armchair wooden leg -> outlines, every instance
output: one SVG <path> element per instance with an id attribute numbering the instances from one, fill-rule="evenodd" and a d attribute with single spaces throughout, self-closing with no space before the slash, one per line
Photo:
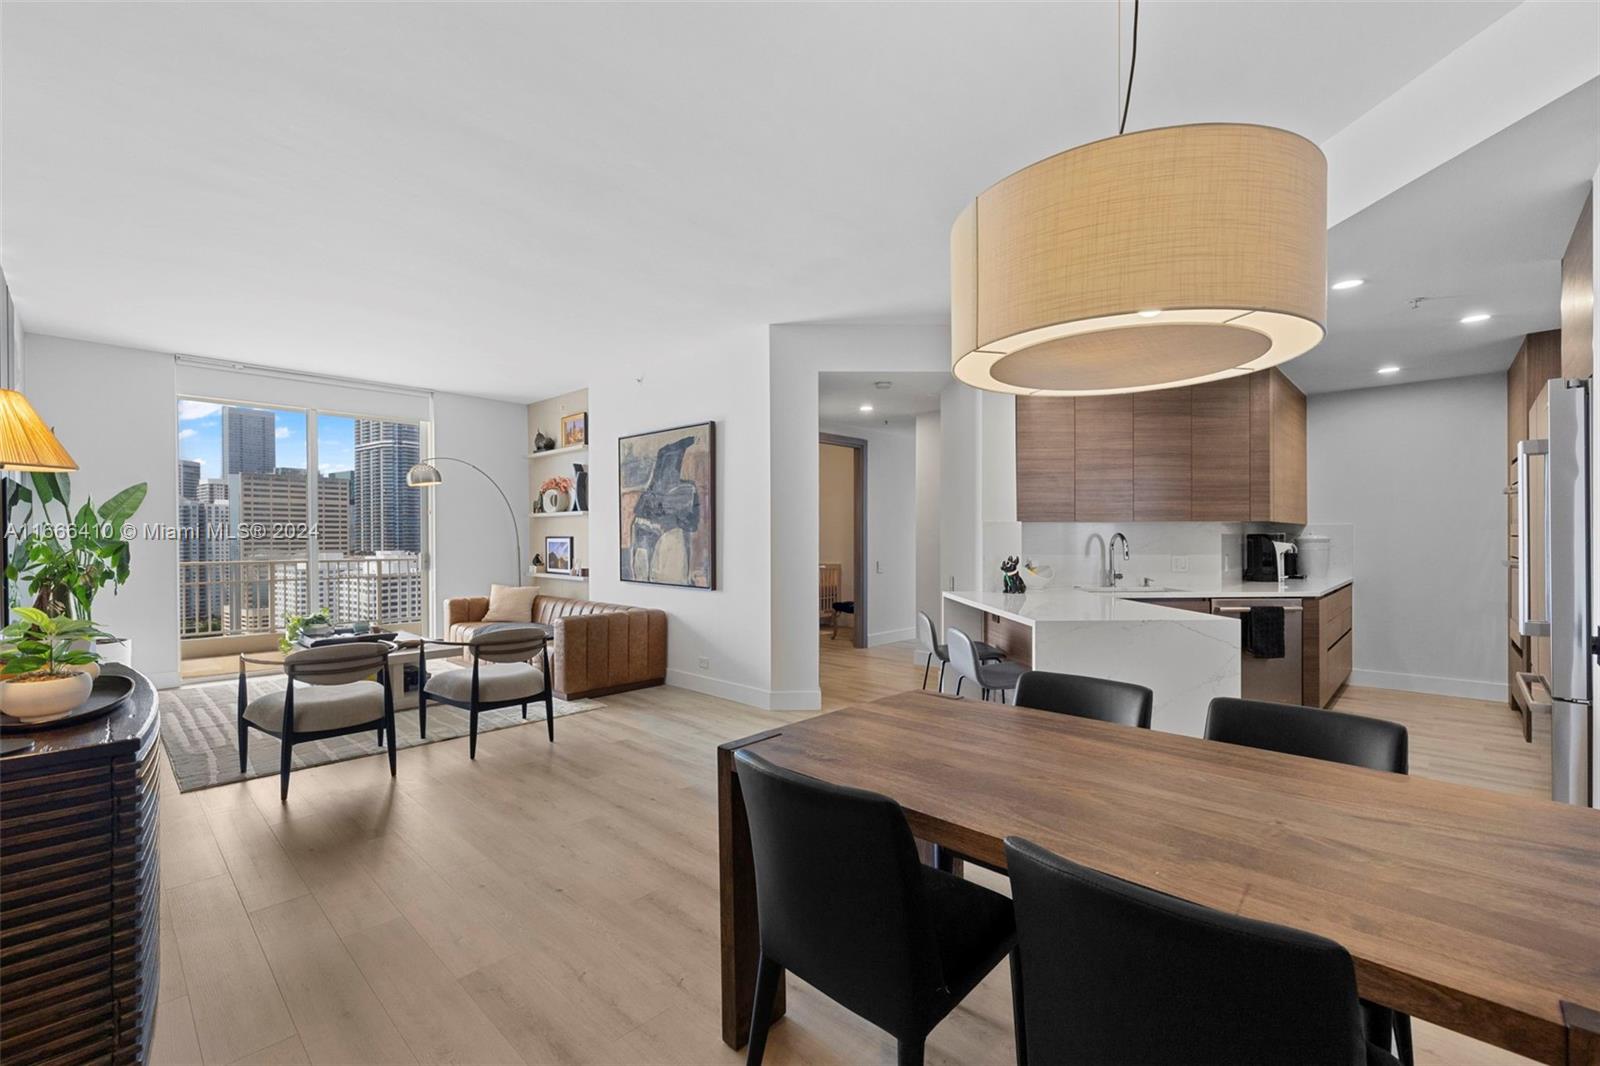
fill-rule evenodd
<path id="1" fill-rule="evenodd" d="M 554 739 L 553 710 L 553 696 L 550 688 L 547 684 L 544 697 L 547 726 L 548 739 L 552 744 Z"/>
<path id="2" fill-rule="evenodd" d="M 287 734 L 280 737 L 280 803 L 286 803 L 291 769 L 292 751 L 292 743 Z"/>
<path id="3" fill-rule="evenodd" d="M 241 718 L 238 724 L 239 771 L 242 775 L 248 772 L 248 727 Z"/>
<path id="4" fill-rule="evenodd" d="M 763 1059 L 765 1046 L 772 1019 L 774 1000 L 779 986 L 783 983 L 784 969 L 763 953 L 758 962 L 747 1050 L 746 1066 L 760 1066 Z"/>
<path id="5" fill-rule="evenodd" d="M 395 739 L 394 717 L 392 709 L 387 709 L 386 716 L 387 751 L 391 777 L 397 776 L 397 749 Z"/>
<path id="6" fill-rule="evenodd" d="M 479 714 L 478 709 L 474 708 L 469 711 L 469 759 L 475 759 L 476 746 L 478 737 L 478 728 Z"/>
<path id="7" fill-rule="evenodd" d="M 526 702 L 521 704 L 521 716 L 524 721 L 527 717 L 527 706 Z"/>
<path id="8" fill-rule="evenodd" d="M 897 1060 L 898 1066 L 923 1066 L 925 1044 L 924 1040 L 899 1040 L 897 1044 Z"/>
<path id="9" fill-rule="evenodd" d="M 426 725 L 427 719 L 426 702 L 426 698 L 419 684 L 418 693 L 418 717 L 419 731 L 421 738 L 426 739 Z"/>

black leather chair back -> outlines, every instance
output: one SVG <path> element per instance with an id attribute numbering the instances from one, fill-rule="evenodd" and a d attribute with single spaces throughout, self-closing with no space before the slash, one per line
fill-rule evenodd
<path id="1" fill-rule="evenodd" d="M 762 953 L 830 997 L 892 1034 L 921 1033 L 933 994 L 944 982 L 922 891 L 918 853 L 902 810 L 896 801 L 876 793 L 835 785 L 779 768 L 745 748 L 734 755 L 748 817 L 755 870 Z"/>
<path id="2" fill-rule="evenodd" d="M 1022 1023 L 1028 1062 L 1118 1064 L 1298 1064 L 1302 1066 L 1356 1066 L 1365 1062 L 1366 1049 L 1351 958 L 1343 947 L 1322 937 L 1205 908 L 1083 867 L 1014 836 L 1004 841 L 1017 921 L 1024 1001 Z"/>
<path id="3" fill-rule="evenodd" d="M 1214 698 L 1209 705 L 1205 734 L 1208 739 L 1400 774 L 1408 773 L 1408 738 L 1405 726 L 1379 719 L 1310 707 L 1231 698 Z"/>
<path id="4" fill-rule="evenodd" d="M 1148 688 L 1130 683 L 1094 677 L 1042 671 L 1029 671 L 1022 675 L 1016 690 L 1015 705 L 1146 729 L 1150 728 L 1154 693 Z"/>

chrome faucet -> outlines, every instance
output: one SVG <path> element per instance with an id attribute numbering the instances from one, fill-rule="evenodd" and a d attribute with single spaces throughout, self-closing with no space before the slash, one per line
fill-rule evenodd
<path id="1" fill-rule="evenodd" d="M 1122 560 L 1127 561 L 1130 557 L 1130 548 L 1128 540 L 1122 532 L 1118 531 L 1112 537 L 1108 546 L 1107 585 L 1115 586 L 1124 577 L 1123 573 L 1116 569 L 1115 554 L 1116 545 L 1120 540 L 1122 547 Z"/>

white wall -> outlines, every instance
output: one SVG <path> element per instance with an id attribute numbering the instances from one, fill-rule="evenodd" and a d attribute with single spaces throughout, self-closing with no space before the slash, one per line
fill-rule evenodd
<path id="1" fill-rule="evenodd" d="M 771 496 L 794 488 L 773 481 L 769 452 L 767 332 L 762 328 L 711 339 L 693 352 L 642 352 L 637 364 L 618 374 L 593 380 L 590 386 L 590 542 L 592 546 L 591 599 L 660 608 L 669 614 L 667 683 L 759 706 L 771 706 Z M 707 421 L 716 422 L 717 589 L 703 590 L 620 581 L 616 444 L 619 437 Z M 795 535 L 812 546 L 810 616 L 815 627 L 816 455 L 815 387 L 812 383 L 812 422 L 799 443 L 799 465 L 811 470 L 810 510 Z"/>
<path id="2" fill-rule="evenodd" d="M 534 551 L 543 551 L 542 541 L 536 548 L 526 543 L 529 500 L 527 409 L 525 405 L 437 392 L 432 397 L 432 454 L 464 459 L 484 469 L 507 495 L 515 516 L 508 516 L 501 495 L 475 472 L 453 463 L 439 463 L 443 483 L 430 491 L 432 505 L 433 619 L 436 633 L 443 633 L 442 602 L 452 596 L 486 595 L 491 584 L 525 583 L 527 565 Z M 516 565 L 516 538 L 522 536 L 520 565 Z"/>
<path id="3" fill-rule="evenodd" d="M 1354 684 L 1490 699 L 1506 698 L 1506 607 L 1504 461 L 1506 382 L 1501 374 L 1312 395 L 1308 399 L 1308 507 L 1310 523 L 1352 523 L 1363 547 L 1356 557 Z"/>
<path id="4" fill-rule="evenodd" d="M 979 506 L 981 489 L 981 392 L 953 380 L 941 393 L 941 439 L 939 547 L 940 553 L 939 590 L 974 590 L 979 588 L 982 517 Z M 940 623 L 941 613 L 930 612 L 936 623 Z"/>
<path id="5" fill-rule="evenodd" d="M 916 432 L 911 420 L 871 425 L 823 423 L 822 432 L 867 440 L 867 608 L 868 645 L 876 645 L 912 639 L 917 605 L 917 563 Z"/>
<path id="6" fill-rule="evenodd" d="M 134 523 L 177 523 L 176 455 L 175 360 L 173 355 L 31 334 L 25 337 L 23 387 L 30 400 L 80 466 L 70 477 L 75 506 L 91 497 L 98 503 L 131 484 L 146 480 L 150 489 Z M 178 684 L 179 656 L 176 543 L 139 539 L 132 542 L 130 580 L 115 596 L 105 589 L 95 600 L 95 619 L 104 629 L 133 640 L 133 664 L 161 688 Z"/>
<path id="7" fill-rule="evenodd" d="M 937 411 L 917 416 L 915 425 L 916 535 L 916 609 L 926 613 L 937 622 L 940 617 L 940 530 L 941 442 L 940 415 Z"/>
<path id="8" fill-rule="evenodd" d="M 771 705 L 787 709 L 812 709 L 820 706 L 815 604 L 818 557 L 816 545 L 818 476 L 815 447 L 818 428 L 818 373 L 824 371 L 944 371 L 949 364 L 949 335 L 947 326 L 881 326 L 779 325 L 770 329 L 770 406 L 771 565 Z"/>

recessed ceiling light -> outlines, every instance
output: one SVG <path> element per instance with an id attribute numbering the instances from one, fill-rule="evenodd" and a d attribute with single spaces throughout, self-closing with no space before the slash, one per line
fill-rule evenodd
<path id="1" fill-rule="evenodd" d="M 869 404 L 862 404 L 859 409 L 861 413 L 869 413 L 874 410 L 873 405 Z"/>
<path id="2" fill-rule="evenodd" d="M 1347 290 L 1357 288 L 1364 284 L 1364 278 L 1346 278 L 1332 284 L 1330 288 L 1337 291 Z"/>
<path id="3" fill-rule="evenodd" d="M 1401 367 L 1393 365 L 1388 365 L 1377 368 L 1377 373 L 1381 375 L 1390 375 L 1400 372 Z"/>
<path id="4" fill-rule="evenodd" d="M 1461 324 L 1477 324 L 1492 319 L 1492 314 L 1485 312 L 1474 312 L 1460 318 Z"/>
<path id="5" fill-rule="evenodd" d="M 1138 316 L 1142 318 L 1151 318 L 1159 316 L 1162 312 L 1158 309 L 1150 309 L 1137 312 Z"/>

